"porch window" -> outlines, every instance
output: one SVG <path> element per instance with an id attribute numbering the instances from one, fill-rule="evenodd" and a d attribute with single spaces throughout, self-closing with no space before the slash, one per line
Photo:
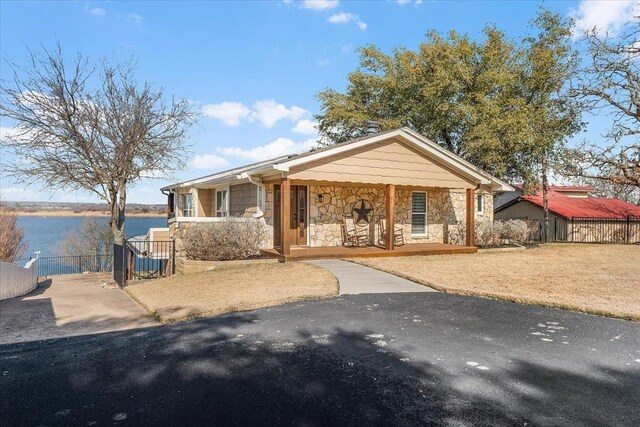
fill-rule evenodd
<path id="1" fill-rule="evenodd" d="M 483 214 L 484 210 L 484 198 L 483 194 L 478 194 L 476 197 L 476 207 L 477 213 L 482 214 Z"/>
<path id="2" fill-rule="evenodd" d="M 194 217 L 193 195 L 190 193 L 184 193 L 180 195 L 181 207 L 181 213 L 183 217 Z"/>
<path id="3" fill-rule="evenodd" d="M 258 185 L 256 186 L 257 190 L 257 206 L 260 210 L 264 212 L 265 209 L 264 204 L 264 194 L 262 186 Z"/>
<path id="4" fill-rule="evenodd" d="M 229 199 L 228 195 L 229 191 L 227 187 L 226 189 L 221 189 L 216 191 L 216 217 L 225 217 L 229 216 Z"/>
<path id="5" fill-rule="evenodd" d="M 411 228 L 412 235 L 426 235 L 427 219 L 427 198 L 425 192 L 413 192 L 412 195 L 412 230 Z"/>

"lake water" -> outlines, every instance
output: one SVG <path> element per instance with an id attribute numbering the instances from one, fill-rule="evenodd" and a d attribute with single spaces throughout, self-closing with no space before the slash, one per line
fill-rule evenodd
<path id="1" fill-rule="evenodd" d="M 27 252 L 22 256 L 27 259 L 36 251 L 41 251 L 40 256 L 58 256 L 57 249 L 59 242 L 65 238 L 65 236 L 78 230 L 85 219 L 94 219 L 102 226 L 107 226 L 109 218 L 105 217 L 53 217 L 19 216 L 17 219 L 17 224 L 24 232 L 24 240 L 28 245 Z M 167 227 L 167 220 L 163 217 L 128 217 L 125 222 L 125 232 L 127 237 L 131 237 L 146 234 L 149 228 L 158 227 Z"/>

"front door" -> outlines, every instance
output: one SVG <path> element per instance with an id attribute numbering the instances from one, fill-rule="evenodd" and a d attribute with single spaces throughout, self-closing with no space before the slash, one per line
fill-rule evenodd
<path id="1" fill-rule="evenodd" d="M 308 193 L 307 186 L 292 185 L 290 192 L 290 219 L 289 224 L 284 224 L 287 228 L 285 232 L 289 233 L 290 244 L 293 246 L 303 246 L 307 245 L 307 211 Z M 276 185 L 274 189 L 274 246 L 278 247 L 281 246 L 280 237 L 280 228 L 283 224 L 281 224 L 280 211 L 280 205 L 281 201 L 280 194 L 280 186 Z"/>

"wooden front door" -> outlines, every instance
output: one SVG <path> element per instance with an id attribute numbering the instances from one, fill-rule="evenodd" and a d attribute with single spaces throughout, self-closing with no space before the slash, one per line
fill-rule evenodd
<path id="1" fill-rule="evenodd" d="M 287 228 L 286 232 L 289 233 L 290 244 L 293 246 L 307 246 L 307 228 L 308 222 L 307 217 L 308 191 L 307 186 L 292 185 L 290 192 L 290 207 L 289 224 L 284 224 Z M 282 243 L 280 237 L 280 228 L 282 224 L 280 212 L 281 204 L 281 194 L 279 185 L 274 185 L 274 247 L 280 247 Z"/>

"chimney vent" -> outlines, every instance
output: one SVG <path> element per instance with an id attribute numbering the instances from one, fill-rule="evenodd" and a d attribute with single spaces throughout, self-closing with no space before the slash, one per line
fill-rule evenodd
<path id="1" fill-rule="evenodd" d="M 379 133 L 379 129 L 380 127 L 378 122 L 374 121 L 367 121 L 366 124 L 366 134 L 369 135 L 373 135 Z"/>

